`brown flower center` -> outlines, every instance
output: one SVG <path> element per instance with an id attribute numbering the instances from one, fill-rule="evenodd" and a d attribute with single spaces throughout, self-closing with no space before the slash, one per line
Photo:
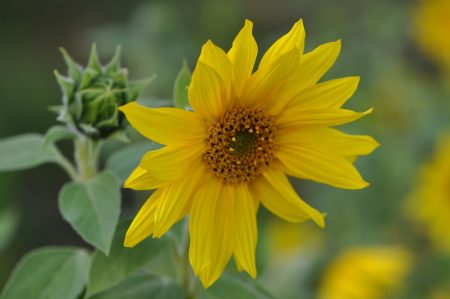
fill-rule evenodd
<path id="1" fill-rule="evenodd" d="M 274 155 L 275 147 L 274 141 L 276 128 L 274 124 L 273 118 L 267 116 L 260 110 L 252 110 L 237 106 L 226 112 L 220 121 L 209 127 L 208 145 L 207 150 L 203 157 L 209 169 L 226 183 L 232 183 L 251 182 L 257 175 L 261 174 L 264 168 L 270 165 Z"/>

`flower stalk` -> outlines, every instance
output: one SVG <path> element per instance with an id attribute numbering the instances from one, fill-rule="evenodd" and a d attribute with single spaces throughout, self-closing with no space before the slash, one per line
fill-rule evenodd
<path id="1" fill-rule="evenodd" d="M 81 181 L 86 181 L 94 177 L 98 172 L 98 162 L 101 145 L 101 141 L 88 138 L 81 136 L 74 141 L 74 146 L 75 150 L 74 154 L 78 172 L 77 179 Z"/>
<path id="2" fill-rule="evenodd" d="M 179 241 L 172 235 L 171 241 L 172 245 L 172 253 L 178 268 L 180 282 L 184 289 L 186 293 L 186 299 L 197 299 L 197 294 L 196 281 L 190 266 L 189 257 L 189 237 L 188 222 L 185 218 L 183 225 L 181 240 Z"/>

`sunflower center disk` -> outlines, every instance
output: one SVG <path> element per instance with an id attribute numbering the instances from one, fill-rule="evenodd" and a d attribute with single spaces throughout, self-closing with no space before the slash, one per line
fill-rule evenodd
<path id="1" fill-rule="evenodd" d="M 273 119 L 264 115 L 261 110 L 252 110 L 237 106 L 226 112 L 220 121 L 209 127 L 208 147 L 206 152 L 203 157 L 209 169 L 226 183 L 232 183 L 251 182 L 257 175 L 261 174 L 264 168 L 270 165 L 274 155 L 275 147 L 274 141 L 276 128 Z"/>

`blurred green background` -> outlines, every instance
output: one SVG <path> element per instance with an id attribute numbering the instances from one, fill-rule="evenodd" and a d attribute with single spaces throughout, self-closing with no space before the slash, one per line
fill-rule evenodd
<path id="1" fill-rule="evenodd" d="M 145 97 L 171 98 L 173 81 L 185 57 L 192 68 L 204 42 L 209 38 L 227 50 L 246 17 L 252 21 L 260 55 L 277 38 L 289 30 L 296 20 L 303 18 L 307 35 L 306 50 L 310 50 L 322 43 L 342 39 L 343 45 L 340 58 L 325 78 L 359 75 L 363 77 L 359 89 L 346 106 L 359 111 L 374 107 L 375 113 L 343 129 L 348 132 L 373 135 L 382 145 L 375 153 L 356 162 L 371 186 L 361 191 L 346 191 L 306 182 L 294 181 L 300 194 L 315 207 L 327 213 L 327 228 L 322 231 L 308 226 L 308 233 L 300 224 L 295 227 L 290 247 L 296 250 L 288 254 L 283 251 L 284 245 L 277 246 L 278 239 L 273 216 L 263 211 L 260 215 L 260 240 L 258 248 L 259 280 L 279 298 L 314 298 L 327 266 L 340 252 L 355 246 L 376 246 L 391 245 L 409 249 L 414 257 L 410 270 L 401 283 L 402 287 L 390 298 L 430 298 L 435 291 L 450 288 L 450 259 L 448 254 L 430 252 L 427 242 L 405 215 L 404 201 L 413 188 L 420 166 L 432 156 L 436 138 L 448 125 L 450 106 L 449 77 L 436 61 L 426 56 L 415 40 L 412 12 L 419 3 L 409 0 L 302 0 L 263 1 L 245 0 L 145 1 L 141 0 L 111 1 L 1 0 L 0 5 L 0 102 L 0 138 L 27 132 L 43 132 L 57 121 L 47 106 L 60 103 L 60 91 L 52 73 L 55 68 L 65 73 L 65 66 L 57 47 L 64 46 L 79 63 L 86 63 L 91 42 L 96 42 L 101 58 L 105 61 L 109 59 L 118 43 L 123 47 L 123 63 L 130 71 L 131 78 L 141 78 L 156 73 L 158 78 L 147 88 Z M 14 173 L 0 173 L 0 289 L 17 261 L 29 250 L 45 245 L 84 245 L 59 214 L 57 208 L 57 194 L 60 187 L 69 178 L 54 165 L 46 165 L 32 170 Z M 130 214 L 139 204 L 131 205 L 132 193 L 125 190 L 124 207 Z M 286 264 L 276 259 L 276 251 L 289 260 Z M 67 155 L 71 154 L 67 143 Z"/>

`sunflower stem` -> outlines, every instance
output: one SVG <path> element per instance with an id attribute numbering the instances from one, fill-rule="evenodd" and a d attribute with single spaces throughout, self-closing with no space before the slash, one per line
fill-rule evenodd
<path id="1" fill-rule="evenodd" d="M 182 236 L 180 242 L 173 240 L 172 247 L 175 259 L 178 265 L 181 283 L 187 294 L 187 299 L 193 299 L 197 298 L 197 292 L 196 287 L 195 278 L 192 272 L 189 261 L 189 247 L 188 222 L 185 218 L 183 227 Z"/>
<path id="2" fill-rule="evenodd" d="M 78 173 L 78 180 L 82 181 L 86 181 L 94 177 L 98 172 L 98 162 L 101 142 L 83 136 L 79 136 L 74 142 L 75 152 L 74 152 Z"/>

